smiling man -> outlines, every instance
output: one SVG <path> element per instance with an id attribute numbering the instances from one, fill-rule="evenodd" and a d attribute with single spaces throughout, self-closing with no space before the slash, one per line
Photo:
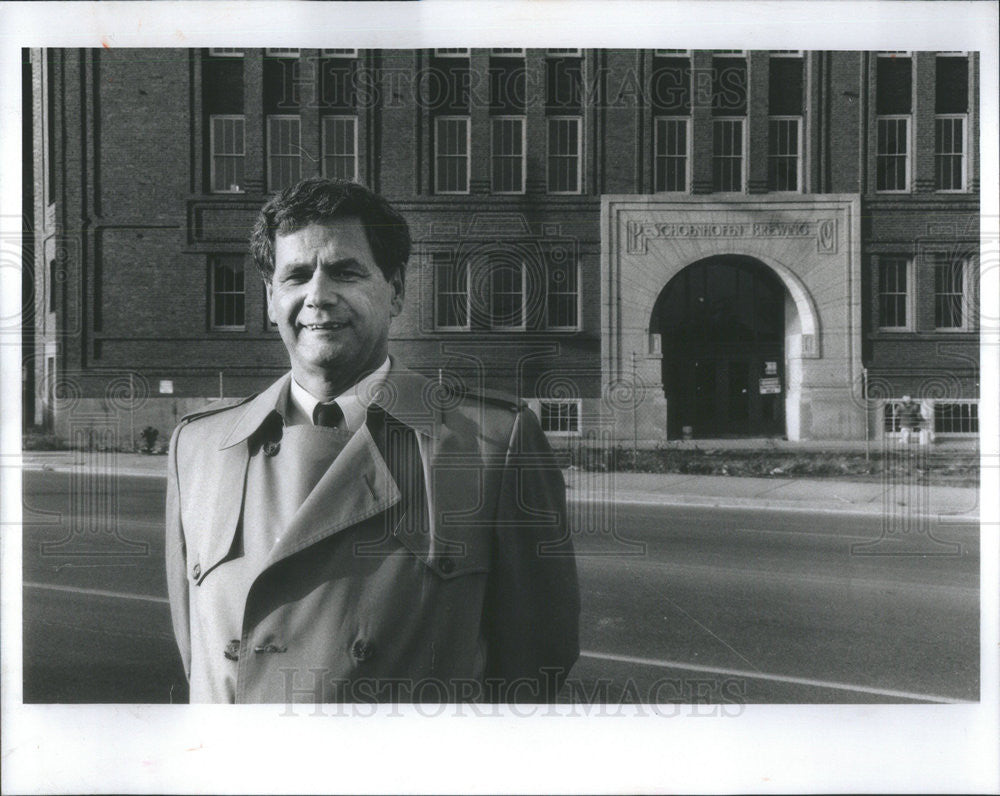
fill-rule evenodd
<path id="1" fill-rule="evenodd" d="M 407 369 L 388 353 L 390 322 L 402 312 L 410 241 L 407 223 L 386 201 L 358 184 L 313 178 L 288 189 L 264 205 L 251 236 L 250 251 L 266 285 L 269 318 L 278 326 L 292 370 L 260 394 L 236 405 L 184 417 L 171 440 L 167 503 L 167 571 L 174 630 L 194 702 L 460 701 L 531 702 L 552 700 L 577 657 L 579 601 L 575 565 L 566 523 L 564 482 L 534 414 L 516 401 L 467 389 L 446 388 Z"/>

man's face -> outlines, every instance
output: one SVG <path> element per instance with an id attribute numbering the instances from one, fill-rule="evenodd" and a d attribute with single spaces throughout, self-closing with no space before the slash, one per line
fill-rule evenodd
<path id="1" fill-rule="evenodd" d="M 311 224 L 291 234 L 275 236 L 275 271 L 267 290 L 269 318 L 277 325 L 290 357 L 293 373 L 300 384 L 315 393 L 323 385 L 343 390 L 368 373 L 378 368 L 386 358 L 390 320 L 401 312 L 404 290 L 399 274 L 387 281 L 375 261 L 360 219 L 345 217 Z"/>

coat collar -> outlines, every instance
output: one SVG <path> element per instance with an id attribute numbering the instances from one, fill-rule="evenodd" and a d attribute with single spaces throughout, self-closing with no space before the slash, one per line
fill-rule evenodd
<path id="1" fill-rule="evenodd" d="M 275 413 L 282 417 L 286 409 L 290 387 L 291 374 L 287 373 L 245 405 L 228 433 L 224 436 L 219 448 L 221 450 L 232 447 L 247 440 L 251 436 Z"/>
<path id="2" fill-rule="evenodd" d="M 394 358 L 390 358 L 391 366 L 383 384 L 374 397 L 372 404 L 417 432 L 432 437 L 438 437 L 442 423 L 441 411 L 448 402 L 448 397 L 440 395 L 437 385 L 425 377 L 400 365 Z M 246 404 L 219 446 L 220 450 L 232 447 L 247 440 L 269 419 L 276 414 L 283 418 L 289 398 L 291 374 L 287 373 L 269 387 Z"/>

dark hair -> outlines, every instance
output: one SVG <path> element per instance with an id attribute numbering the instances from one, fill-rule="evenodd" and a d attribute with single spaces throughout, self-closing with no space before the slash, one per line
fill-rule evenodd
<path id="1" fill-rule="evenodd" d="M 337 218 L 356 217 L 360 220 L 377 265 L 387 280 L 397 273 L 403 279 L 411 245 L 409 229 L 405 220 L 385 199 L 359 184 L 344 180 L 314 177 L 303 180 L 273 197 L 261 209 L 250 236 L 250 254 L 265 283 L 272 278 L 275 268 L 275 236 L 293 233 L 313 223 Z"/>

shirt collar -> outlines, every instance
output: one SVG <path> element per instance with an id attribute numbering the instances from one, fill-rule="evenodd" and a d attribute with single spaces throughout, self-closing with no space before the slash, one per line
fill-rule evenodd
<path id="1" fill-rule="evenodd" d="M 386 379 L 390 368 L 390 361 L 388 357 L 379 368 L 346 390 L 334 399 L 343 412 L 347 430 L 353 433 L 364 424 L 367 411 Z M 312 424 L 314 407 L 321 401 L 296 382 L 293 375 L 291 380 L 288 416 L 285 421 L 287 425 L 304 424 Z"/>
<path id="2" fill-rule="evenodd" d="M 376 373 L 381 373 L 383 382 L 379 391 L 360 389 L 358 394 L 374 399 L 369 401 L 417 432 L 433 437 L 438 436 L 444 412 L 456 397 L 447 392 L 442 393 L 438 385 L 419 374 L 409 370 L 391 360 L 386 374 L 381 367 Z M 273 416 L 280 423 L 294 405 L 291 399 L 291 374 L 287 373 L 262 392 L 234 410 L 234 422 L 218 447 L 225 449 L 245 441 Z M 311 412 L 306 421 L 311 423 Z"/>

